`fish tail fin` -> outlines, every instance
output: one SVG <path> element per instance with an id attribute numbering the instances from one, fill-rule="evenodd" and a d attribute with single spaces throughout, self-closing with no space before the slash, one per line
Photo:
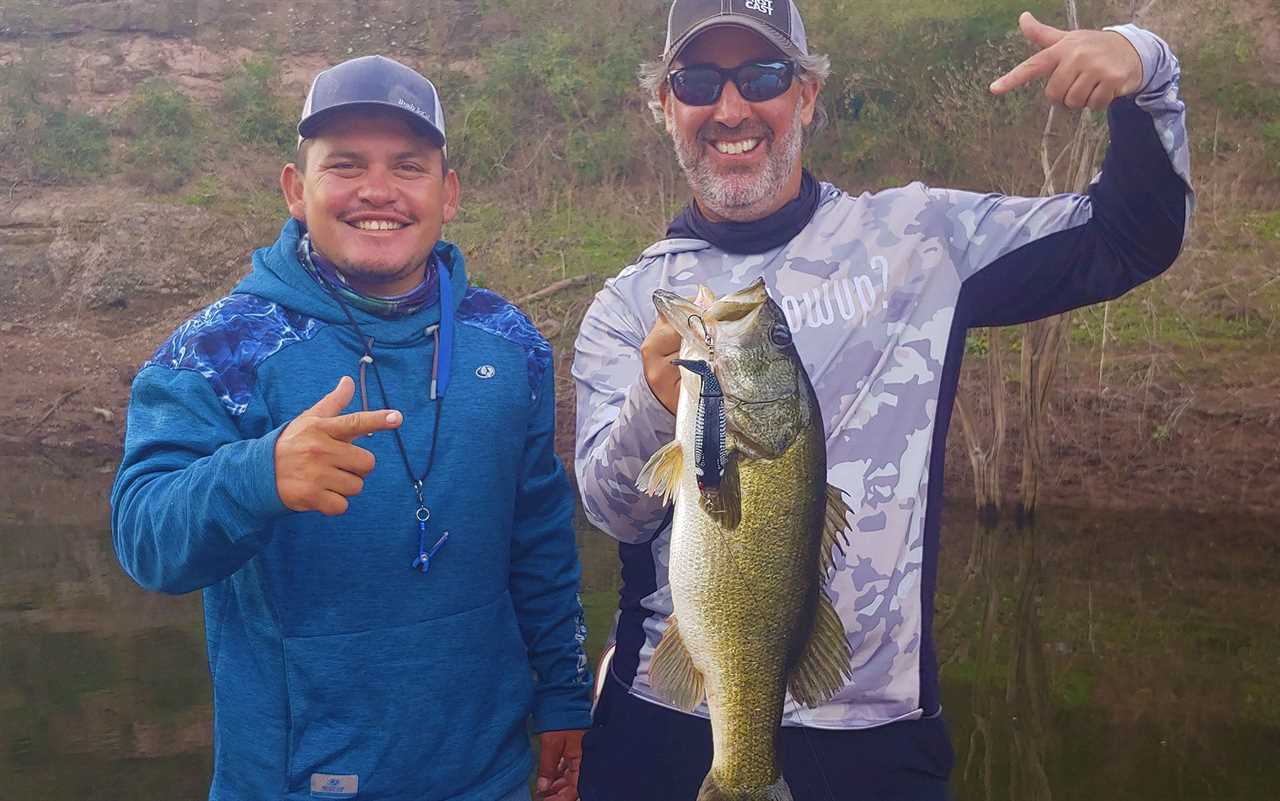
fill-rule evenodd
<path id="1" fill-rule="evenodd" d="M 713 772 L 707 774 L 699 790 L 696 801 L 794 801 L 793 796 L 784 778 L 780 775 L 775 783 L 763 788 L 753 788 L 745 790 L 730 790 L 722 786 Z"/>

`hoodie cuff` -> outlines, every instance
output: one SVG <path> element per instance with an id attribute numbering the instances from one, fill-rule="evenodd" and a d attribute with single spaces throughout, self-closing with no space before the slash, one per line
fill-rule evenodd
<path id="1" fill-rule="evenodd" d="M 291 512 L 279 498 L 277 491 L 274 458 L 275 445 L 287 422 L 262 437 L 244 442 L 245 450 L 240 459 L 240 479 L 237 496 L 244 524 L 233 540 L 240 541 L 264 530 L 263 524 Z"/>
<path id="2" fill-rule="evenodd" d="M 544 703 L 536 702 L 533 714 L 533 729 L 535 733 L 566 730 L 581 730 L 590 728 L 592 724 L 590 700 L 584 697 L 582 699 L 558 697 L 546 699 Z"/>

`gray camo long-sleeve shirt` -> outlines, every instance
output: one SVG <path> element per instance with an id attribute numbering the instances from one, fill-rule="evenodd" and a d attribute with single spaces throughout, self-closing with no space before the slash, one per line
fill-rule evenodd
<path id="1" fill-rule="evenodd" d="M 573 369 L 577 390 L 576 472 L 586 513 L 592 522 L 620 542 L 623 579 L 612 674 L 641 698 L 664 704 L 649 688 L 647 665 L 672 608 L 667 578 L 669 508 L 636 490 L 635 479 L 650 456 L 674 436 L 674 417 L 660 404 L 644 380 L 639 347 L 656 318 L 651 293 L 663 287 L 691 297 L 700 283 L 722 296 L 762 278 L 786 315 L 824 413 L 830 482 L 844 491 L 854 512 L 852 541 L 827 588 L 852 648 L 852 679 L 833 699 L 815 710 L 787 703 L 783 724 L 834 728 L 867 727 L 936 713 L 940 707 L 931 631 L 945 440 L 968 327 L 1020 323 L 1117 296 L 1168 268 L 1181 249 L 1193 205 L 1184 106 L 1178 96 L 1179 64 L 1162 39 L 1128 24 L 1115 28 L 1133 43 L 1143 60 L 1144 86 L 1135 96 L 1115 101 L 1109 111 L 1111 143 L 1101 172 L 1086 193 L 1024 198 L 933 188 L 920 184 L 855 197 L 824 183 L 817 212 L 804 231 L 779 248 L 756 255 L 731 255 L 699 239 L 666 239 L 655 244 L 599 291 L 580 328 Z"/>

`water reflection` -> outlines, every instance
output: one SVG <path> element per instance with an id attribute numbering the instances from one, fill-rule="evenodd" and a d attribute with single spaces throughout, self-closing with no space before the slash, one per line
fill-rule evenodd
<path id="1" fill-rule="evenodd" d="M 1040 531 L 970 528 L 967 508 L 950 509 L 944 534 L 937 623 L 945 706 L 957 752 L 955 783 L 957 801 L 1064 801 L 1068 799 L 1272 799 L 1280 780 L 1280 617 L 1274 599 L 1280 588 L 1280 548 L 1273 524 L 1182 516 L 1097 516 L 1045 511 Z M 171 598 L 143 593 L 122 576 L 112 555 L 102 501 L 109 475 L 72 481 L 35 474 L 15 477 L 0 505 L 0 772 L 2 801 L 204 798 L 210 768 L 209 691 L 198 596 Z M 583 523 L 580 533 L 591 654 L 600 653 L 617 599 L 616 547 Z"/>
<path id="2" fill-rule="evenodd" d="M 1049 687 L 1038 609 L 1042 571 L 1038 550 L 1039 527 L 1008 531 L 978 523 L 973 534 L 969 557 L 950 612 L 938 625 L 944 676 L 954 667 L 971 666 L 968 740 L 956 746 L 960 755 L 957 785 L 967 789 L 966 797 L 989 799 L 1000 797 L 1030 801 L 1052 801 L 1053 795 L 1045 764 L 1054 749 Z M 997 796 L 995 787 L 998 752 L 1007 749 L 1008 793 Z M 1001 615 L 1006 598 L 1012 601 L 1011 614 Z M 1013 560 L 1002 560 L 1005 551 L 1013 552 Z M 1002 650 L 1007 650 L 1003 665 L 999 662 Z"/>
<path id="3" fill-rule="evenodd" d="M 16 488 L 24 492 L 0 507 L 0 634 L 0 800 L 201 798 L 207 794 L 210 761 L 209 692 L 198 598 L 171 599 L 143 594 L 122 577 L 113 557 L 100 500 L 74 497 L 84 491 L 71 483 L 26 479 Z"/>
<path id="4" fill-rule="evenodd" d="M 1264 521 L 1197 518 L 1184 515 L 1113 515 L 1095 518 L 1052 511 L 1041 516 L 1050 524 L 1028 529 L 975 527 L 963 536 L 948 536 L 939 603 L 938 632 L 943 669 L 943 699 L 958 754 L 953 784 L 958 801 L 1042 801 L 1070 799 L 1272 799 L 1280 776 L 1280 679 L 1280 620 L 1273 597 L 1280 584 L 1275 526 Z M 958 508 L 951 519 L 965 519 Z"/>

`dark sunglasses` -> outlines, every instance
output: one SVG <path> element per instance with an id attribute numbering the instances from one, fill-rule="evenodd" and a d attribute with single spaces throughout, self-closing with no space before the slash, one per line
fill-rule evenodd
<path id="1" fill-rule="evenodd" d="M 682 103 L 693 106 L 705 106 L 715 104 L 720 97 L 726 81 L 732 80 L 741 96 L 748 102 L 763 102 L 778 97 L 790 88 L 795 72 L 794 62 L 784 60 L 748 61 L 734 68 L 722 68 L 713 64 L 698 64 L 674 70 L 668 74 L 669 85 L 676 98 Z"/>

